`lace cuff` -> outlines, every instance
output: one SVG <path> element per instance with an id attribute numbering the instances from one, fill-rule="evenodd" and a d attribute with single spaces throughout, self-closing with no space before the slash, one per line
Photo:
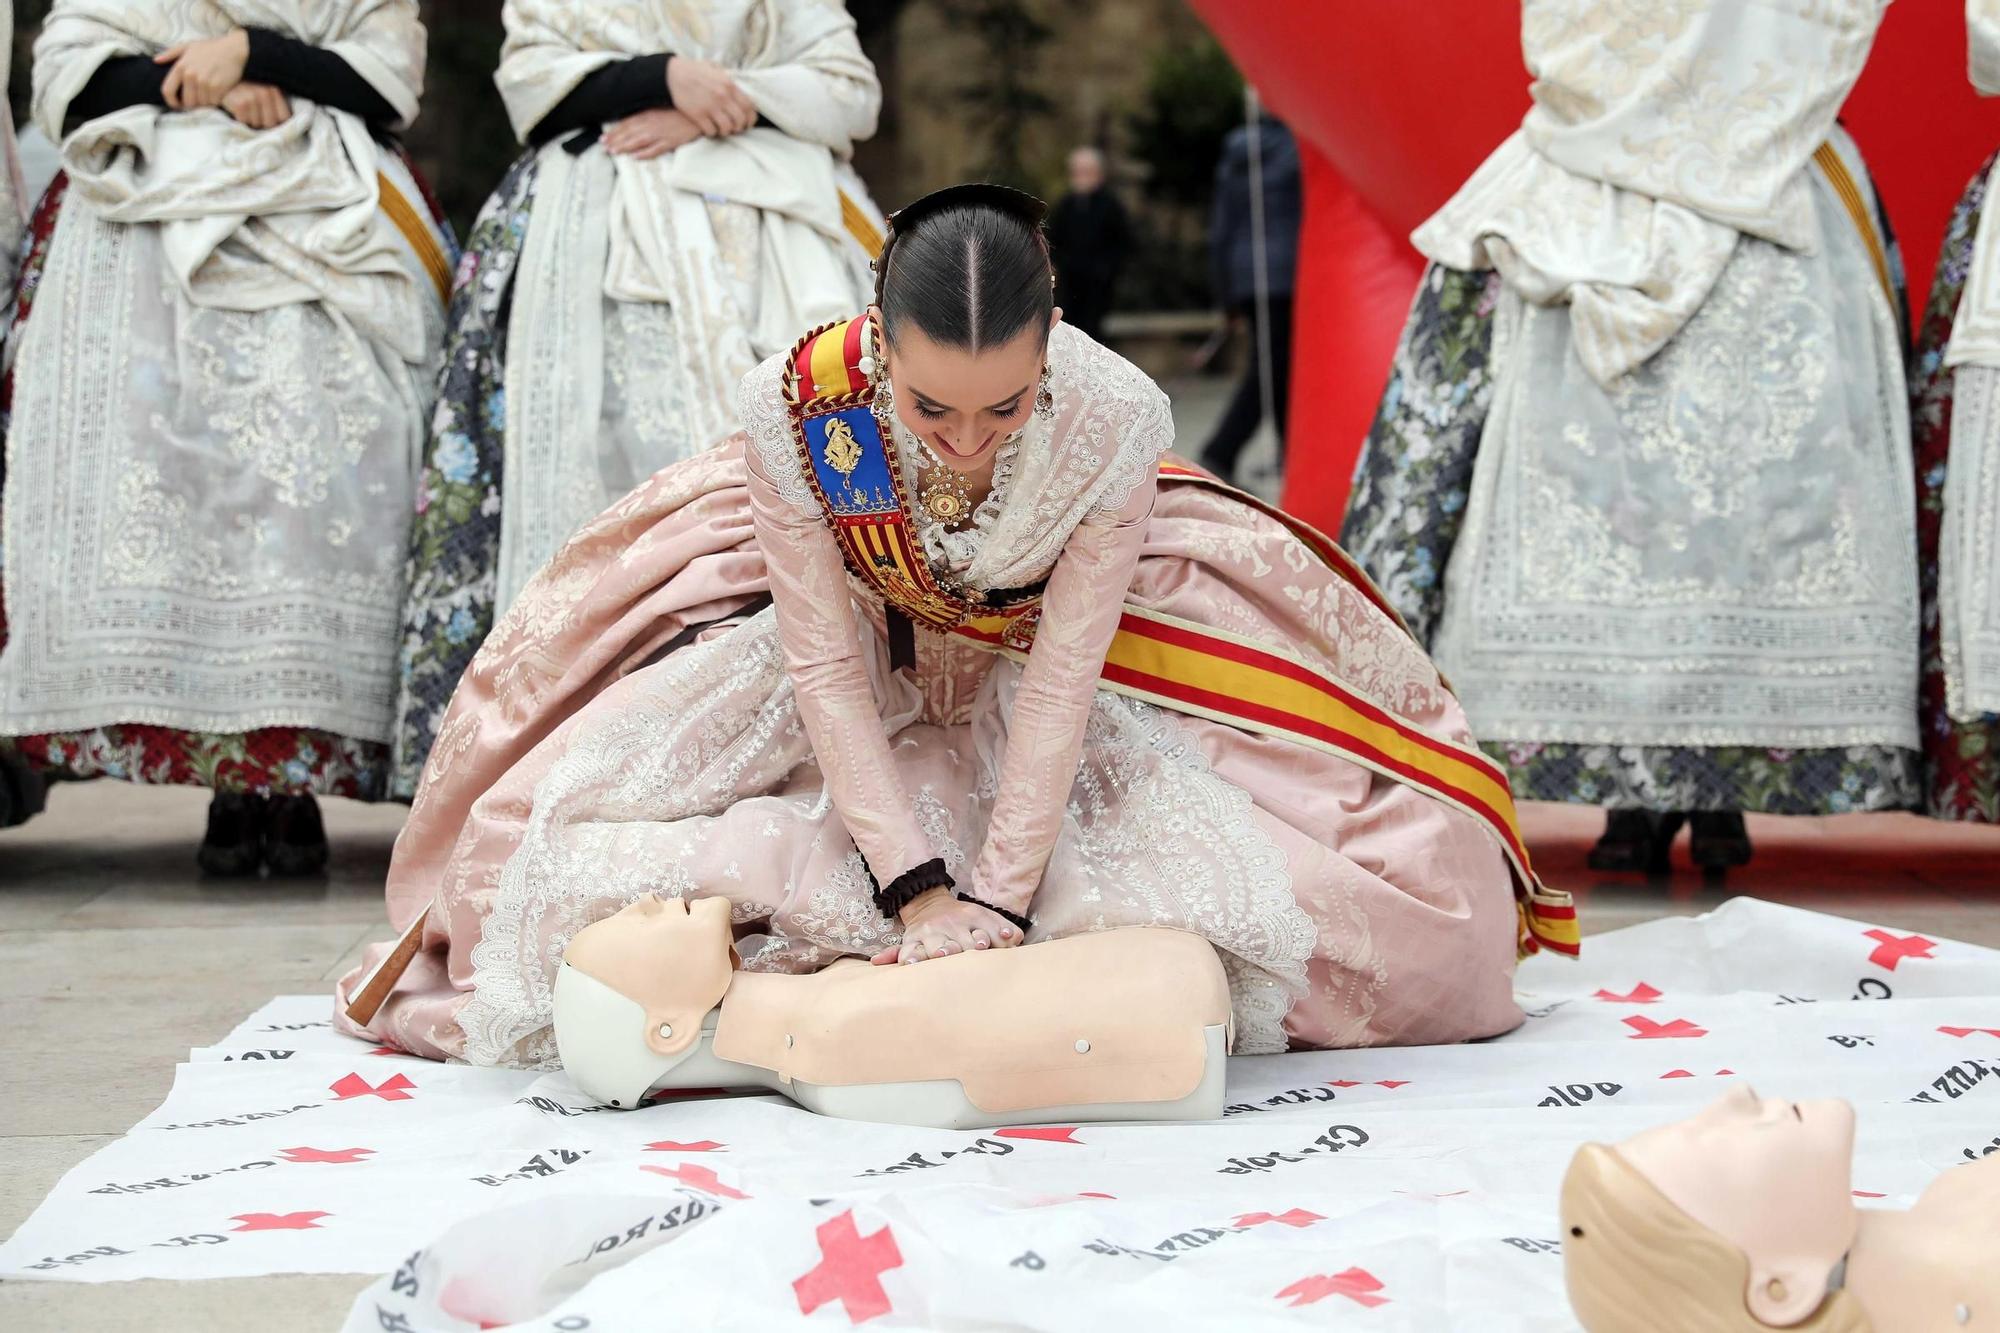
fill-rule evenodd
<path id="1" fill-rule="evenodd" d="M 885 917 L 895 919 L 903 907 L 925 892 L 938 888 L 950 889 L 956 886 L 942 858 L 934 858 L 907 871 L 883 887 L 863 859 L 874 901 Z"/>

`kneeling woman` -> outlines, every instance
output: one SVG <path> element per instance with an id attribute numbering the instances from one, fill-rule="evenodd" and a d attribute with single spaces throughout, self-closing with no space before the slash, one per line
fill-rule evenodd
<path id="1" fill-rule="evenodd" d="M 1460 1040 L 1502 1033 L 1520 1022 L 1510 983 L 1517 943 L 1575 947 L 1567 900 L 1536 888 L 1520 854 L 1507 789 L 1422 651 L 1332 544 L 1172 460 L 1168 401 L 1135 367 L 1058 321 L 1038 203 L 991 186 L 933 194 L 896 219 L 873 312 L 809 336 L 747 377 L 739 398 L 748 438 L 664 470 L 586 528 L 538 574 L 483 648 L 450 708 L 389 877 L 390 909 L 415 957 L 378 1013 L 371 1000 L 405 952 L 363 988 L 383 949 L 339 988 L 374 1036 L 424 1055 L 526 1065 L 551 1063 L 551 974 L 573 934 L 646 891 L 732 900 L 747 968 L 805 972 L 845 955 L 906 962 L 1127 925 L 1180 926 L 1214 942 L 1231 976 L 1238 1051 Z"/>

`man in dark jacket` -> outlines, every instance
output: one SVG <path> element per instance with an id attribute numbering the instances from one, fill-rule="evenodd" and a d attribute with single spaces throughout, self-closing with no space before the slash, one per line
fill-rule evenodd
<path id="1" fill-rule="evenodd" d="M 1201 453 L 1200 463 L 1226 481 L 1231 479 L 1242 451 L 1264 416 L 1263 361 L 1266 349 L 1260 336 L 1257 295 L 1260 283 L 1267 295 L 1268 354 L 1274 421 L 1282 461 L 1290 372 L 1293 291 L 1302 201 L 1299 155 L 1290 130 L 1264 114 L 1254 124 L 1234 128 L 1227 137 L 1217 166 L 1209 239 L 1216 296 L 1235 322 L 1247 326 L 1251 341 L 1248 368 L 1229 405 Z M 1253 214 L 1252 181 L 1261 182 L 1261 245 Z"/>
<path id="2" fill-rule="evenodd" d="M 1106 184 L 1106 163 L 1100 151 L 1091 147 L 1080 147 L 1071 152 L 1068 163 L 1069 190 L 1055 206 L 1048 221 L 1048 234 L 1058 278 L 1057 301 L 1064 311 L 1064 319 L 1098 341 L 1103 341 L 1102 325 L 1111 308 L 1118 271 L 1133 243 L 1127 213 Z"/>

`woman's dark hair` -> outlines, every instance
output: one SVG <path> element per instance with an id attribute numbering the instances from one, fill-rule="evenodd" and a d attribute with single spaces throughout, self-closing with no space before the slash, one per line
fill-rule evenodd
<path id="1" fill-rule="evenodd" d="M 1053 304 L 1052 266 L 1042 227 L 1046 206 L 1029 194 L 993 185 L 972 184 L 951 187 L 924 197 L 891 217 L 889 234 L 877 262 L 876 301 L 891 343 L 908 323 L 942 346 L 971 351 L 1006 344 L 1032 325 L 1046 333 Z"/>

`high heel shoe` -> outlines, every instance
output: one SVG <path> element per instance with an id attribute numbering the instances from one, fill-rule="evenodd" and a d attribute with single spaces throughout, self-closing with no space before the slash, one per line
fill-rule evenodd
<path id="1" fill-rule="evenodd" d="M 1749 864 L 1753 852 L 1743 814 L 1737 811 L 1699 811 L 1690 816 L 1691 857 L 1695 865 L 1706 871 L 1720 871 Z"/>
<path id="2" fill-rule="evenodd" d="M 1651 875 L 1665 875 L 1670 869 L 1670 849 L 1683 821 L 1682 813 L 1619 809 L 1607 812 L 1606 830 L 1587 857 L 1587 865 L 1594 870 L 1617 873 L 1641 872 Z"/>
<path id="3" fill-rule="evenodd" d="M 265 822 L 264 861 L 274 877 L 305 877 L 318 874 L 326 867 L 330 852 L 319 808 L 312 794 L 270 798 Z"/>
<path id="4" fill-rule="evenodd" d="M 265 798 L 247 793 L 217 792 L 211 800 L 204 839 L 197 853 L 197 863 L 210 876 L 229 878 L 254 876 L 258 871 L 263 849 L 263 825 Z"/>

